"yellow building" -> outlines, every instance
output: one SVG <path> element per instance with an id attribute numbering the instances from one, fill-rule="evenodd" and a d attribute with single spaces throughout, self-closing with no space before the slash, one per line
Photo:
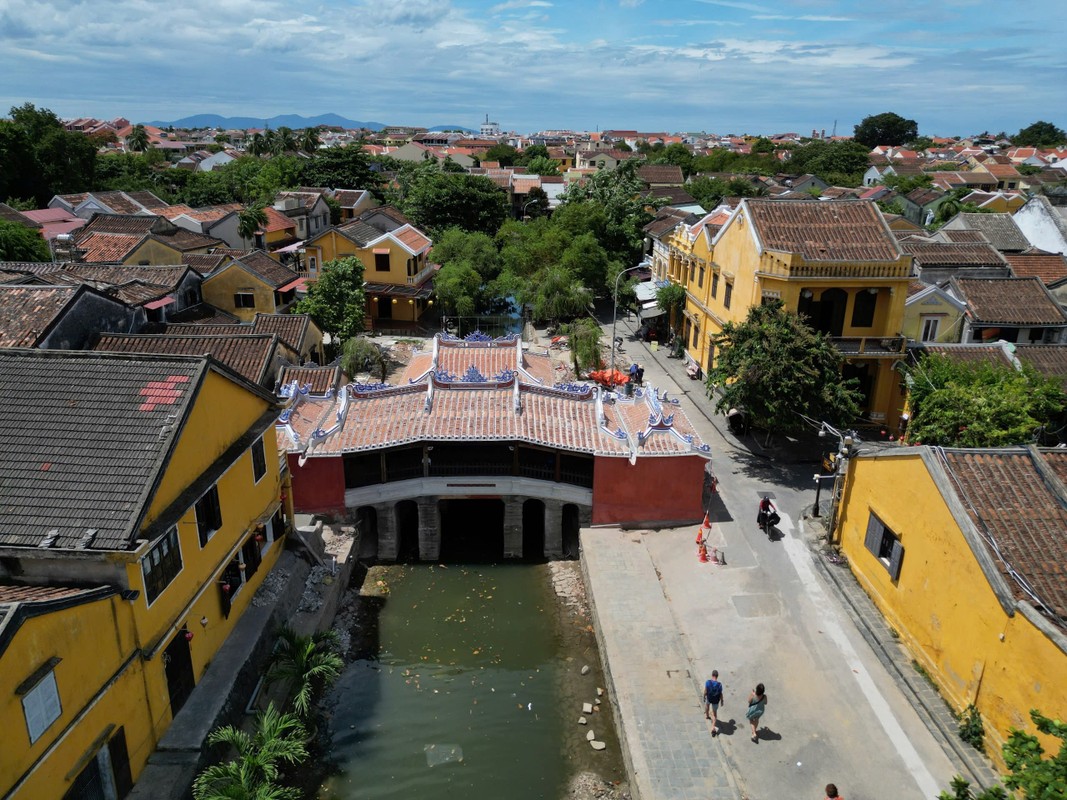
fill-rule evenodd
<path id="1" fill-rule="evenodd" d="M 852 572 L 913 656 L 934 679 L 942 695 L 957 712 L 973 704 L 984 719 L 986 750 L 1003 768 L 1000 749 L 1012 727 L 1034 733 L 1028 712 L 1035 708 L 1052 718 L 1067 719 L 1067 590 L 1063 572 L 1067 566 L 1067 452 L 1032 448 L 965 450 L 912 447 L 858 455 L 848 461 L 834 535 L 846 555 Z M 1049 737 L 1042 743 L 1056 753 L 1060 744 Z"/>
<path id="2" fill-rule="evenodd" d="M 4 501 L 0 506 L 0 722 L 5 732 L 0 754 L 0 796 L 14 800 L 51 800 L 69 796 L 123 797 L 276 561 L 287 524 L 281 501 L 283 483 L 273 427 L 278 407 L 273 396 L 207 357 L 164 357 L 86 352 L 0 350 L 0 436 L 18 457 L 0 459 Z"/>
<path id="3" fill-rule="evenodd" d="M 367 301 L 366 318 L 372 326 L 387 326 L 391 322 L 411 323 L 418 321 L 432 304 L 433 277 L 437 267 L 427 259 L 433 242 L 407 221 L 401 222 L 392 209 L 385 207 L 372 209 L 356 219 L 328 229 L 304 244 L 307 277 L 314 279 L 325 262 L 347 257 L 355 257 L 363 264 Z"/>
<path id="4" fill-rule="evenodd" d="M 286 312 L 295 301 L 297 289 L 302 285 L 302 278 L 296 273 L 279 263 L 266 253 L 258 250 L 233 258 L 205 277 L 201 285 L 203 300 L 213 306 L 236 316 L 243 322 L 253 322 L 258 313 L 277 314 Z"/>
<path id="5" fill-rule="evenodd" d="M 960 341 L 966 309 L 966 304 L 938 286 L 913 281 L 908 288 L 903 327 L 903 334 L 909 341 L 928 343 L 954 343 Z"/>
<path id="6" fill-rule="evenodd" d="M 893 366 L 904 354 L 904 306 L 912 271 L 912 259 L 901 250 L 876 204 L 866 201 L 779 201 L 744 198 L 707 245 L 701 236 L 693 237 L 689 254 L 673 246 L 682 234 L 677 231 L 672 240 L 670 276 L 686 284 L 687 300 L 683 333 L 689 359 L 705 370 L 714 358 L 711 341 L 726 321 L 743 322 L 752 307 L 768 300 L 781 300 L 786 310 L 804 315 L 815 330 L 829 334 L 844 358 L 843 377 L 858 380 L 862 413 L 872 424 L 895 425 L 902 408 L 900 377 Z"/>

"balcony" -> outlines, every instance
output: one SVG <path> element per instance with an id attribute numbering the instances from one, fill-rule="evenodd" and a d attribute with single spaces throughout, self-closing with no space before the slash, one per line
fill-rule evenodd
<path id="1" fill-rule="evenodd" d="M 406 278 L 407 285 L 416 286 L 420 285 L 428 277 L 434 272 L 436 265 L 429 262 L 421 271 L 414 275 Z"/>
<path id="2" fill-rule="evenodd" d="M 873 337 L 831 337 L 832 342 L 843 357 L 888 358 L 900 358 L 905 353 L 907 339 L 901 336 L 893 337 Z"/>
<path id="3" fill-rule="evenodd" d="M 802 264 L 791 267 L 765 260 L 759 267 L 758 275 L 789 279 L 825 279 L 829 278 L 866 279 L 909 278 L 912 274 L 912 266 L 910 262 L 900 263 L 861 264 L 842 262 L 821 262 L 810 264 Z"/>

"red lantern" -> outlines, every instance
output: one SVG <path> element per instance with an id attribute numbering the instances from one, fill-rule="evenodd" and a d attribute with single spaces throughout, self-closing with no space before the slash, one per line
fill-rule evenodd
<path id="1" fill-rule="evenodd" d="M 256 534 L 255 539 L 257 542 L 261 542 L 265 541 L 265 536 L 262 534 Z"/>
<path id="2" fill-rule="evenodd" d="M 190 631 L 186 630 L 185 632 L 184 630 L 184 637 L 187 641 L 191 641 L 194 637 L 194 634 Z"/>
<path id="3" fill-rule="evenodd" d="M 222 589 L 225 593 L 229 593 L 231 590 L 231 586 L 229 583 L 226 583 L 222 584 Z"/>

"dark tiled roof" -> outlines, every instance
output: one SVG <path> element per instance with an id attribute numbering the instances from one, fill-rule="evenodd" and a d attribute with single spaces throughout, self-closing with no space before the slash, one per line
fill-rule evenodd
<path id="1" fill-rule="evenodd" d="M 654 184 L 680 186 L 685 182 L 681 167 L 676 165 L 658 164 L 647 164 L 637 168 L 637 177 L 647 184 Z"/>
<path id="2" fill-rule="evenodd" d="M 339 189 L 334 194 L 333 199 L 343 208 L 353 208 L 369 193 L 365 190 L 351 190 Z"/>
<path id="3" fill-rule="evenodd" d="M 1067 472 L 1063 453 L 1019 448 L 1015 450 L 945 451 L 945 459 L 969 515 L 982 535 L 978 540 L 999 568 L 1018 600 L 1024 600 L 1057 616 L 1059 626 L 1064 627 L 1067 616 L 1067 500 L 1050 485 L 1044 473 L 1051 470 L 1063 479 Z M 1023 582 L 1032 590 L 1025 590 Z"/>
<path id="4" fill-rule="evenodd" d="M 145 208 L 151 210 L 159 210 L 164 209 L 169 205 L 151 192 L 146 190 L 127 192 L 127 196 L 139 203 Z"/>
<path id="5" fill-rule="evenodd" d="M 4 203 L 0 203 L 0 220 L 16 223 L 28 227 L 36 229 L 40 229 L 42 224 L 26 216 L 20 212 Z"/>
<path id="6" fill-rule="evenodd" d="M 86 279 L 100 285 L 118 286 L 134 281 L 175 289 L 189 270 L 188 266 L 137 266 L 81 264 L 75 263 L 64 266 L 63 273 Z"/>
<path id="7" fill-rule="evenodd" d="M 959 226 L 966 230 L 981 231 L 994 248 L 1002 251 L 1009 251 L 1020 252 L 1030 248 L 1030 243 L 1019 228 L 1010 214 L 1002 213 L 960 213 L 948 224 L 954 227 Z"/>
<path id="8" fill-rule="evenodd" d="M 256 333 L 271 334 L 277 335 L 280 341 L 299 354 L 301 345 L 310 325 L 310 317 L 305 314 L 271 314 L 259 312 L 255 315 L 252 325 L 253 329 Z"/>
<path id="9" fill-rule="evenodd" d="M 101 334 L 93 350 L 101 351 L 163 355 L 209 355 L 253 383 L 261 384 L 272 365 L 277 343 L 276 336 L 261 334 L 221 335 L 196 336 L 192 335 L 159 335 L 143 334 L 137 335 Z"/>
<path id="10" fill-rule="evenodd" d="M 915 258 L 916 265 L 920 267 L 953 267 L 957 266 L 976 267 L 986 267 L 1003 269 L 1007 263 L 1002 255 L 988 243 L 948 243 L 912 238 L 903 238 L 899 244 L 902 250 Z"/>
<path id="11" fill-rule="evenodd" d="M 365 247 L 368 243 L 377 239 L 383 235 L 383 231 L 368 224 L 357 218 L 337 226 L 336 231 L 348 238 L 361 247 Z"/>
<path id="12" fill-rule="evenodd" d="M 982 232 L 978 230 L 961 230 L 942 228 L 937 234 L 949 243 L 974 243 L 991 244 Z"/>
<path id="13" fill-rule="evenodd" d="M 124 214 L 94 213 L 86 225 L 79 230 L 76 237 L 79 241 L 93 233 L 125 234 L 140 237 L 152 232 L 172 227 L 168 221 L 158 216 L 138 214 Z"/>
<path id="14" fill-rule="evenodd" d="M 216 253 L 207 254 L 195 253 L 182 253 L 182 259 L 183 263 L 187 264 L 195 269 L 200 275 L 205 275 L 209 274 L 224 264 L 231 260 L 231 257 L 224 254 Z"/>
<path id="15" fill-rule="evenodd" d="M 991 279 L 971 278 L 953 279 L 952 284 L 966 304 L 975 324 L 1048 325 L 1061 325 L 1067 323 L 1067 315 L 1037 277 L 1025 278 L 1005 278 Z"/>
<path id="16" fill-rule="evenodd" d="M 1004 256 L 1011 268 L 1014 275 L 1018 277 L 1027 277 L 1036 276 L 1048 285 L 1067 279 L 1067 257 L 1059 253 L 1033 252 L 1029 253 L 1009 253 Z"/>
<path id="17" fill-rule="evenodd" d="M 181 228 L 172 233 L 159 236 L 161 240 L 183 252 L 187 251 L 214 247 L 223 243 L 222 239 Z"/>
<path id="18" fill-rule="evenodd" d="M 919 349 L 926 354 L 943 356 L 953 361 L 969 364 L 989 364 L 995 366 L 1007 366 L 1012 365 L 1010 359 L 1003 347 L 996 345 L 970 344 L 934 344 L 924 343 Z"/>
<path id="19" fill-rule="evenodd" d="M 1055 378 L 1061 381 L 1067 380 L 1067 345 L 1037 345 L 1021 344 L 1016 346 L 1015 352 L 1018 359 L 1033 366 L 1038 372 L 1049 378 Z"/>
<path id="20" fill-rule="evenodd" d="M 0 350 L 0 440 L 4 455 L 0 460 L 0 485 L 4 486 L 0 514 L 0 545 L 39 547 L 56 531 L 53 548 L 127 549 L 134 543 L 158 473 L 167 458 L 183 417 L 207 367 L 205 359 L 147 358 L 72 351 Z"/>
<path id="21" fill-rule="evenodd" d="M 285 366 L 280 371 L 277 388 L 290 384 L 295 380 L 300 387 L 308 386 L 310 394 L 323 395 L 329 390 L 339 388 L 343 375 L 339 366 L 330 367 L 310 366 Z"/>
<path id="22" fill-rule="evenodd" d="M 177 312 L 168 314 L 168 319 L 170 323 L 197 325 L 219 325 L 232 326 L 241 324 L 241 320 L 232 314 L 204 302 Z"/>
<path id="23" fill-rule="evenodd" d="M 237 262 L 268 285 L 277 288 L 291 282 L 299 277 L 295 272 L 283 266 L 263 251 L 257 250 L 237 258 Z"/>
<path id="24" fill-rule="evenodd" d="M 108 191 L 104 192 L 93 192 L 91 196 L 115 212 L 122 214 L 136 214 L 147 210 L 143 204 L 125 192 L 119 191 Z M 166 203 L 162 203 L 160 207 L 165 207 Z"/>
<path id="25" fill-rule="evenodd" d="M 655 187 L 650 190 L 649 195 L 658 200 L 666 200 L 670 205 L 677 206 L 692 205 L 697 204 L 697 200 L 682 188 L 663 186 L 661 187 Z"/>
<path id="26" fill-rule="evenodd" d="M 844 201 L 836 202 L 802 201 L 786 202 L 746 199 L 743 203 L 764 247 L 773 250 L 800 254 L 809 261 L 896 261 L 902 253 L 874 203 L 863 201 Z"/>
<path id="27" fill-rule="evenodd" d="M 80 289 L 75 286 L 2 285 L 0 289 L 0 347 L 33 347 L 72 301 Z"/>

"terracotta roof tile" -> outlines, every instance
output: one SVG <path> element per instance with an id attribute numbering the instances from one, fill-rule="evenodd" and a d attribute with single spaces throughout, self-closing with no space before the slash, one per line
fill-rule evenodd
<path id="1" fill-rule="evenodd" d="M 2 285 L 0 289 L 0 347 L 33 347 L 80 290 L 75 286 Z"/>
<path id="2" fill-rule="evenodd" d="M 1067 346 L 1057 345 L 1020 344 L 1015 346 L 1016 357 L 1021 361 L 1030 364 L 1045 377 L 1058 379 L 1062 382 L 1067 382 Z"/>
<path id="3" fill-rule="evenodd" d="M 343 378 L 343 374 L 339 366 L 285 366 L 280 371 L 276 389 L 289 384 L 295 380 L 301 387 L 307 386 L 310 393 L 316 395 L 323 395 L 330 389 L 338 389 Z"/>
<path id="4" fill-rule="evenodd" d="M 255 333 L 272 334 L 277 335 L 280 341 L 299 354 L 303 340 L 310 328 L 311 320 L 307 314 L 271 314 L 259 312 L 255 315 L 252 326 Z"/>
<path id="5" fill-rule="evenodd" d="M 993 325 L 1000 323 L 1015 325 L 1058 325 L 1067 324 L 1067 315 L 1062 308 L 1052 297 L 1042 282 L 1036 277 L 1024 278 L 1000 278 L 996 279 L 962 278 L 952 278 L 952 285 L 966 303 L 974 324 Z"/>
<path id="6" fill-rule="evenodd" d="M 1048 285 L 1067 279 L 1067 257 L 1059 253 L 1036 252 L 1027 253 L 1008 253 L 1004 256 L 1011 268 L 1014 275 L 1018 277 L 1027 277 L 1036 276 Z"/>
<path id="7" fill-rule="evenodd" d="M 145 237 L 140 235 L 102 233 L 91 233 L 78 241 L 77 246 L 83 253 L 82 259 L 86 262 L 95 262 L 110 263 L 119 262 L 128 256 Z"/>
<path id="8" fill-rule="evenodd" d="M 269 285 L 275 288 L 282 286 L 298 278 L 298 274 L 284 266 L 263 251 L 256 250 L 236 258 L 236 262 L 240 264 Z"/>
<path id="9" fill-rule="evenodd" d="M 1002 255 L 989 244 L 977 243 L 948 243 L 905 237 L 900 242 L 901 249 L 915 258 L 915 263 L 920 269 L 924 267 L 944 267 L 955 266 L 1004 268 L 1007 263 Z"/>
<path id="10" fill-rule="evenodd" d="M 896 261 L 901 254 L 896 240 L 887 227 L 876 205 L 867 201 L 842 201 L 836 202 L 755 200 L 747 199 L 741 204 L 746 208 L 764 247 L 771 250 L 799 253 L 809 261 Z"/>
<path id="11" fill-rule="evenodd" d="M 978 540 L 1001 571 L 1018 600 L 1024 600 L 1055 615 L 1061 628 L 1067 624 L 1067 520 L 1067 497 L 1060 496 L 1049 484 L 1043 473 L 1049 469 L 1063 479 L 1067 472 L 1066 454 L 1055 451 L 1017 450 L 945 451 L 945 459 L 971 518 L 983 535 Z M 1016 572 L 1031 589 L 1026 589 L 1012 574 Z"/>
<path id="12" fill-rule="evenodd" d="M 420 254 L 430 248 L 432 243 L 429 238 L 413 227 L 403 227 L 390 234 L 400 241 L 416 254 Z"/>
<path id="13" fill-rule="evenodd" d="M 0 604 L 46 602 L 71 598 L 86 594 L 96 592 L 95 588 L 55 586 L 24 585 L 0 584 Z"/>
<path id="14" fill-rule="evenodd" d="M 277 337 L 261 334 L 206 336 L 169 335 L 136 335 L 102 334 L 93 349 L 97 351 L 167 355 L 210 355 L 253 383 L 261 384 L 270 373 L 277 344 Z"/>
<path id="15" fill-rule="evenodd" d="M 680 186 L 684 183 L 684 176 L 680 167 L 676 165 L 664 164 L 645 164 L 637 168 L 637 177 L 648 185 L 654 184 Z"/>

